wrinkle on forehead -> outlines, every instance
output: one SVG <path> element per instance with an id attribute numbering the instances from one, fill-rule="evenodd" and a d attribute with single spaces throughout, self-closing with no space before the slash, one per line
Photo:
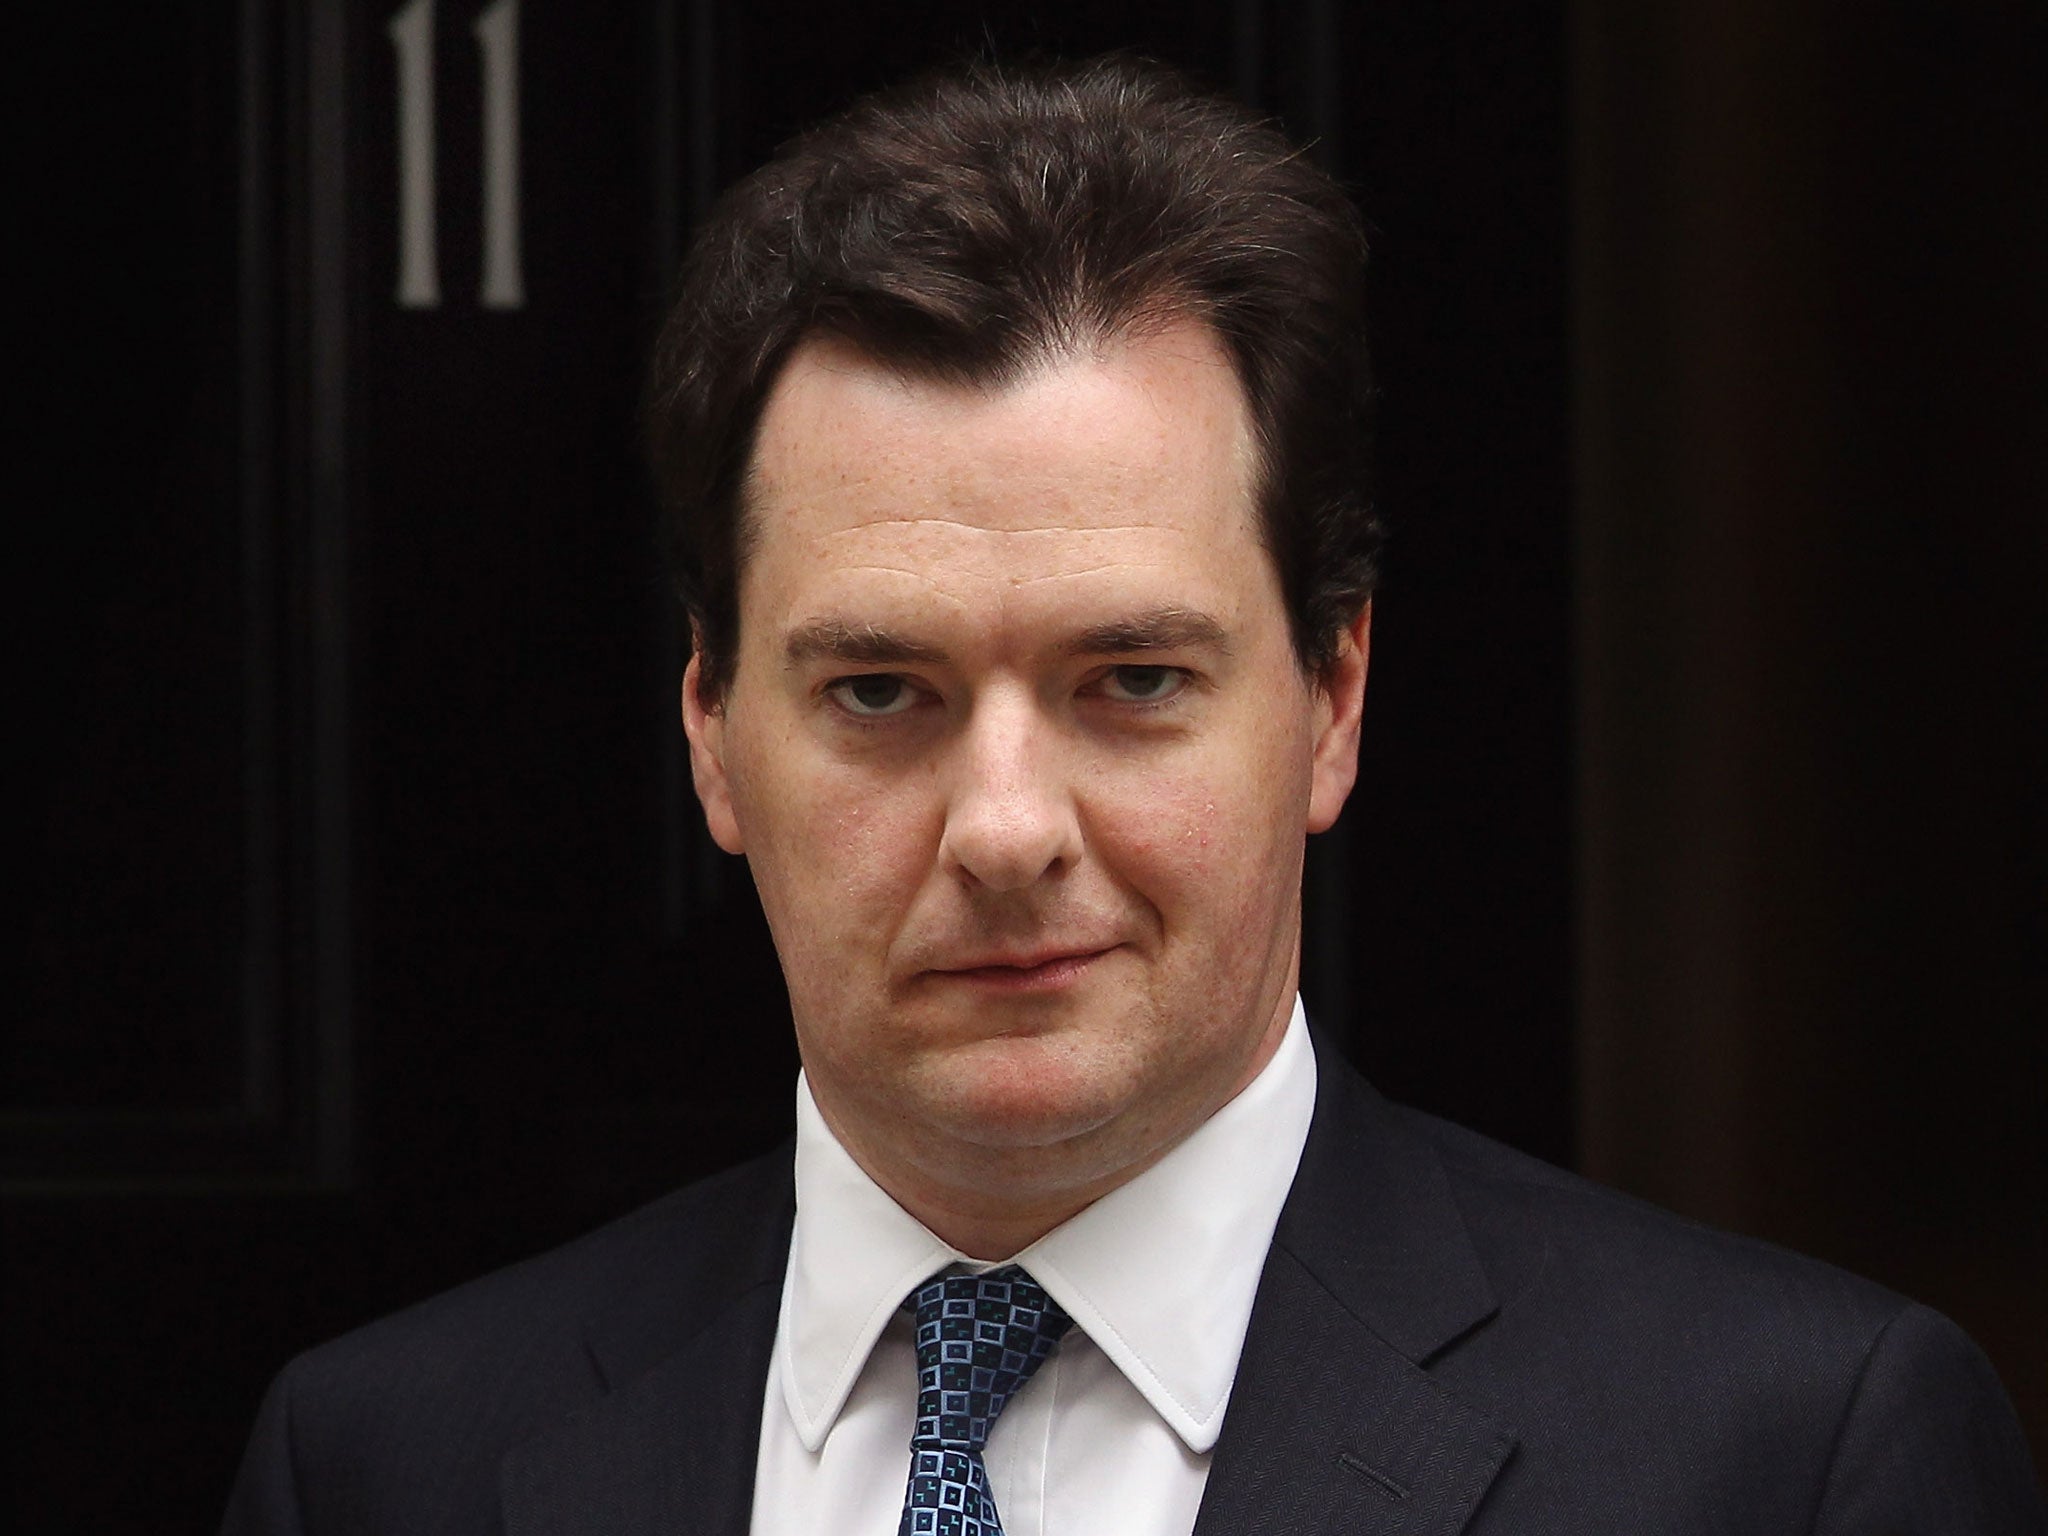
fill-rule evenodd
<path id="1" fill-rule="evenodd" d="M 897 516 L 877 515 L 857 522 L 819 531 L 813 536 L 819 539 L 847 537 L 871 530 L 878 531 L 901 527 L 941 529 L 969 534 L 1014 537 L 1060 534 L 1110 535 L 1120 533 L 1154 534 L 1159 525 L 1144 523 L 1085 524 L 1051 523 L 1028 527 L 995 528 L 969 520 L 939 516 Z M 804 509 L 794 507 L 788 515 L 801 519 Z"/>
<path id="2" fill-rule="evenodd" d="M 1153 572 L 1182 560 L 1182 552 L 1202 543 L 1191 531 L 1145 524 L 1115 524 L 1103 528 L 1056 526 L 995 530 L 970 523 L 889 516 L 807 533 L 801 538 L 806 557 L 826 584 L 876 573 L 906 577 L 927 585 L 966 582 L 1016 587 L 1123 572 Z"/>
<path id="3" fill-rule="evenodd" d="M 831 572 L 833 576 L 888 575 L 905 577 L 926 585 L 936 585 L 936 575 L 930 567 L 925 565 L 903 565 L 871 562 L 834 565 Z"/>
<path id="4" fill-rule="evenodd" d="M 856 602 L 902 603 L 905 586 L 916 590 L 917 600 L 958 612 L 985 611 L 1031 593 L 1056 593 L 1067 587 L 1084 596 L 1095 582 L 1124 575 L 1144 579 L 1170 571 L 1176 577 L 1169 585 L 1175 593 L 1186 587 L 1186 576 L 1168 551 L 1154 551 L 1135 558 L 1107 560 L 1087 557 L 1094 551 L 1076 551 L 1070 556 L 1078 563 L 1039 569 L 1019 569 L 1016 562 L 992 558 L 950 563 L 940 568 L 918 563 L 902 564 L 871 561 L 832 566 L 804 588 L 815 597 L 843 593 Z M 892 598 L 866 581 L 875 577 L 888 577 L 897 594 Z"/>
<path id="5" fill-rule="evenodd" d="M 858 559 L 860 549 L 874 541 L 891 548 L 944 547 L 950 550 L 983 551 L 1007 561 L 1039 559 L 1081 546 L 1107 554 L 1138 541 L 1149 546 L 1186 544 L 1195 538 L 1189 530 L 1151 525 L 1119 525 L 1103 528 L 1050 525 L 1027 528 L 990 528 L 964 522 L 893 517 L 803 533 L 800 537 L 819 557 L 830 558 L 835 551 L 845 551 L 849 561 Z M 1033 544 L 1044 544 L 1047 556 L 1033 553 Z"/>
<path id="6" fill-rule="evenodd" d="M 1160 562 L 1156 561 L 1125 561 L 1107 562 L 1054 572 L 1028 575 L 1012 573 L 1008 578 L 1008 584 L 1013 587 L 1031 586 L 1051 581 L 1075 579 L 1121 571 L 1135 571 L 1155 569 Z"/>

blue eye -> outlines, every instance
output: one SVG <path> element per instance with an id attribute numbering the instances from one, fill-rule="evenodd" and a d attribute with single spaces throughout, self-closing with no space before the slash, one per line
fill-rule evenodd
<path id="1" fill-rule="evenodd" d="M 826 690 L 842 707 L 855 716 L 869 718 L 883 717 L 902 712 L 914 703 L 916 695 L 904 678 L 891 674 L 864 674 L 838 680 Z"/>
<path id="2" fill-rule="evenodd" d="M 1161 665 L 1119 665 L 1111 668 L 1103 680 L 1104 691 L 1112 698 L 1121 702 L 1144 703 L 1162 702 L 1178 694 L 1187 684 L 1188 676 L 1183 669 Z"/>

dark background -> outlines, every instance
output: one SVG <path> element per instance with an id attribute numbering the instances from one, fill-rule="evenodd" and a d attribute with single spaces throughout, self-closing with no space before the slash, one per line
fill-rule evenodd
<path id="1" fill-rule="evenodd" d="M 1342 825 L 1311 848 L 1307 1001 L 1384 1090 L 1693 1214 L 1822 1254 L 1950 1311 L 1981 1339 L 2048 1454 L 2048 1172 L 2038 718 L 2048 685 L 2041 86 L 2048 18 L 2037 5 L 1280 3 L 523 3 L 517 76 L 524 306 L 481 302 L 479 5 L 436 0 L 437 307 L 398 304 L 394 5 L 218 1 L 47 13 L 18 39 L 23 418 L 15 436 L 17 755 L 28 762 L 17 992 L 0 1057 L 1 1512 L 22 1532 L 205 1530 L 216 1517 L 262 1385 L 295 1349 L 589 1226 L 784 1134 L 794 1065 L 778 977 L 743 867 L 708 849 L 682 772 L 678 632 L 657 568 L 633 419 L 640 362 L 683 239 L 708 197 L 797 125 L 911 66 L 966 49 L 1144 47 L 1274 111 L 1356 190 L 1376 238 L 1371 301 L 1384 396 L 1381 503 L 1395 533 L 1377 619 L 1362 782 Z"/>

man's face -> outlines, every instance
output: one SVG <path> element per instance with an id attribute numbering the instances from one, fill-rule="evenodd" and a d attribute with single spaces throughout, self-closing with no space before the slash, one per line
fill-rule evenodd
<path id="1" fill-rule="evenodd" d="M 712 705 L 687 676 L 684 706 L 699 791 L 719 845 L 747 856 L 786 973 L 803 1064 L 825 1120 L 874 1178 L 943 1235 L 944 1212 L 1009 1200 L 1066 1214 L 1150 1164 L 1250 1081 L 1285 1032 L 1297 976 L 1302 838 L 1334 820 L 1353 777 L 1366 622 L 1361 616 L 1327 685 L 1304 677 L 1293 654 L 1279 584 L 1255 521 L 1253 440 L 1237 377 L 1211 332 L 1191 324 L 1049 364 L 1013 385 L 985 390 L 904 378 L 832 338 L 806 341 L 785 366 L 761 420 L 748 497 L 754 537 L 740 587 L 740 644 L 726 697 Z"/>

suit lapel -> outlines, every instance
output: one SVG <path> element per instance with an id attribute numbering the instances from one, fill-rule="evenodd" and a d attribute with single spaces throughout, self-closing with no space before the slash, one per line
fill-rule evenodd
<path id="1" fill-rule="evenodd" d="M 778 1172 L 736 1182 L 723 1205 L 677 1232 L 666 1259 L 648 1264 L 645 1279 L 589 1329 L 586 1344 L 607 1392 L 556 1430 L 507 1454 L 500 1484 L 507 1536 L 747 1536 L 763 1400 L 776 1329 L 792 1208 L 786 1155 Z"/>
<path id="2" fill-rule="evenodd" d="M 670 1358 L 624 1388 L 607 1396 L 560 1431 L 508 1455 L 503 1480 L 507 1536 L 743 1536 L 748 1528 L 764 1384 L 772 1345 L 779 1288 L 763 1288 Z"/>
<path id="3" fill-rule="evenodd" d="M 1194 1536 L 1297 1536 L 1338 1531 L 1376 1536 L 1456 1536 L 1513 1450 L 1514 1434 L 1434 1381 L 1425 1366 L 1480 1327 L 1498 1309 L 1438 1160 L 1345 1065 L 1319 1046 L 1318 1106 L 1303 1159 L 1268 1257 Z"/>

